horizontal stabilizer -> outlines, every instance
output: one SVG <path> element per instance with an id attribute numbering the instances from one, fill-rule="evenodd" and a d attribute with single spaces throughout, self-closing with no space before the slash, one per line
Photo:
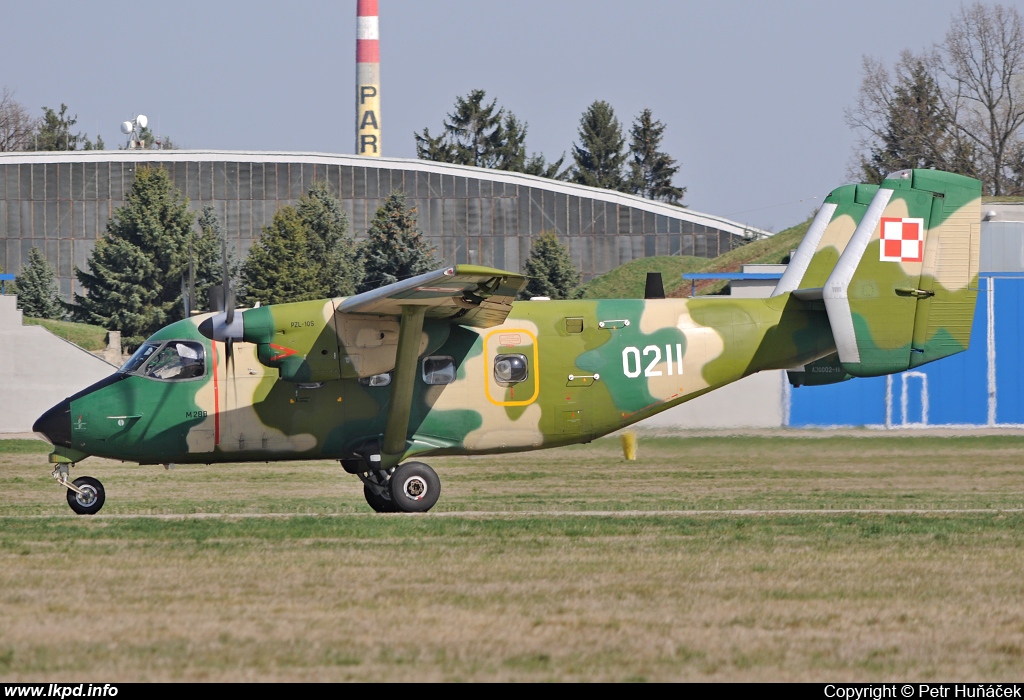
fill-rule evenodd
<path id="1" fill-rule="evenodd" d="M 792 296 L 803 301 L 821 301 L 823 298 L 824 289 L 820 287 L 813 288 L 799 289 L 792 292 Z"/>

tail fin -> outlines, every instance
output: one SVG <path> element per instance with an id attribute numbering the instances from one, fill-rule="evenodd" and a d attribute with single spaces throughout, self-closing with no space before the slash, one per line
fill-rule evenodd
<path id="1" fill-rule="evenodd" d="M 832 191 L 825 199 L 772 295 L 776 296 L 799 289 L 805 291 L 822 288 L 855 231 L 877 190 L 877 185 L 862 184 L 841 186 Z"/>
<path id="2" fill-rule="evenodd" d="M 875 376 L 899 372 L 967 349 L 977 294 L 980 233 L 980 181 L 959 175 L 931 170 L 906 170 L 890 175 L 879 188 L 852 237 L 825 283 L 823 297 L 842 366 L 852 376 Z"/>

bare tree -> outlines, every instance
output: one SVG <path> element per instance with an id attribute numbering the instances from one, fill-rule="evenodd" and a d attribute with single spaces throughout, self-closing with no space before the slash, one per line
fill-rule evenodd
<path id="1" fill-rule="evenodd" d="M 1021 147 L 1022 139 L 1021 128 L 1024 123 L 1024 21 L 1016 8 L 999 5 L 975 4 L 962 8 L 953 21 L 943 43 L 937 47 L 933 55 L 934 65 L 944 79 L 942 94 L 945 107 L 955 120 L 958 130 L 968 143 L 960 146 L 973 146 L 980 154 L 979 170 L 989 192 L 994 195 L 1007 194 L 1005 184 L 1012 184 L 1011 161 Z"/>
<path id="2" fill-rule="evenodd" d="M 25 107 L 14 99 L 14 93 L 5 87 L 0 92 L 0 152 L 26 150 L 30 145 L 38 120 L 31 117 Z"/>

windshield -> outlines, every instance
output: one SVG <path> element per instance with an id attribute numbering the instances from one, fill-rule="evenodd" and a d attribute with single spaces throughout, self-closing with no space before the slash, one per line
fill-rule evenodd
<path id="1" fill-rule="evenodd" d="M 201 377 L 205 375 L 204 358 L 204 351 L 201 343 L 188 341 L 168 341 L 152 358 L 145 366 L 142 375 L 158 379 L 173 380 L 191 379 Z"/>
<path id="2" fill-rule="evenodd" d="M 159 348 L 160 344 L 148 342 L 138 348 L 118 371 L 125 373 L 132 373 L 138 370 L 155 351 Z"/>

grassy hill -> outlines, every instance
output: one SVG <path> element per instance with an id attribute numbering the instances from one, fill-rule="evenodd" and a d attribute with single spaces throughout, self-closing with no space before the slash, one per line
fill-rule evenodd
<path id="1" fill-rule="evenodd" d="M 595 278 L 585 285 L 585 298 L 635 298 L 643 296 L 647 272 L 661 272 L 667 290 L 670 281 L 679 281 L 683 273 L 700 272 L 708 263 L 709 259 L 692 256 L 658 256 L 633 260 L 600 277 Z"/>
<path id="2" fill-rule="evenodd" d="M 684 273 L 740 272 L 744 264 L 776 264 L 788 262 L 790 252 L 798 246 L 811 223 L 810 219 L 770 237 L 749 243 L 713 259 L 709 259 L 690 256 L 666 256 L 646 258 L 631 261 L 587 283 L 584 287 L 584 298 L 643 298 L 647 271 L 661 271 L 667 297 L 689 297 L 691 285 L 680 277 Z M 726 282 L 712 280 L 696 284 L 697 295 L 718 293 L 726 287 Z"/>
<path id="3" fill-rule="evenodd" d="M 79 323 L 24 317 L 23 322 L 27 325 L 37 325 L 42 326 L 56 335 L 77 345 L 90 352 L 102 351 L 106 346 L 107 331 L 101 327 Z"/>

